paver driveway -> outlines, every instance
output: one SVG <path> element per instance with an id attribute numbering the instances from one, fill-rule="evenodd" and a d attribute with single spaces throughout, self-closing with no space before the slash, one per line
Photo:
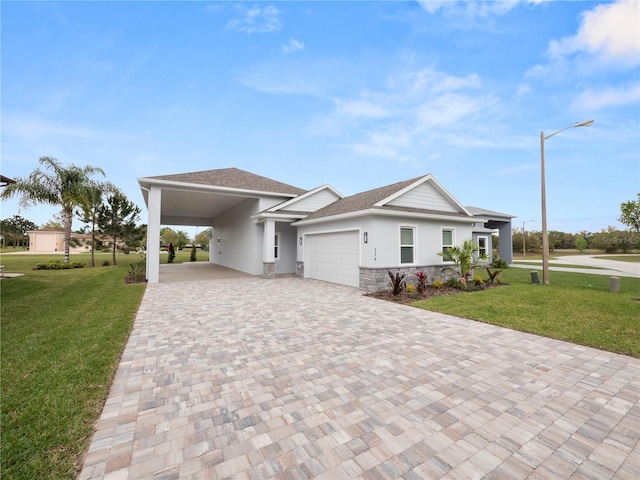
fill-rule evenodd
<path id="1" fill-rule="evenodd" d="M 638 478 L 640 474 L 640 362 L 636 359 L 365 297 L 357 289 L 295 278 L 271 280 L 248 278 L 149 285 L 79 478 L 83 479 L 268 478 L 300 479 L 311 478 L 536 478 Z"/>

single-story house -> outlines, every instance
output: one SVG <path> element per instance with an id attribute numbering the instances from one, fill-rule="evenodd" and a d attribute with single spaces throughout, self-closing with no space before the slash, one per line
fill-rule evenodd
<path id="1" fill-rule="evenodd" d="M 64 231 L 55 229 L 40 229 L 27 232 L 29 236 L 29 249 L 30 253 L 64 253 Z M 91 235 L 83 234 L 72 232 L 71 237 L 70 253 L 80 253 L 89 251 L 91 243 Z M 109 242 L 112 244 L 113 238 L 105 235 L 101 235 L 96 239 L 105 242 Z"/>
<path id="2" fill-rule="evenodd" d="M 327 184 L 308 191 L 235 168 L 138 178 L 148 211 L 147 278 L 150 283 L 159 282 L 160 225 L 184 225 L 212 227 L 209 262 L 272 279 L 279 274 L 292 274 L 357 287 L 371 292 L 387 288 L 387 271 L 413 273 L 423 270 L 432 279 L 442 276 L 448 261 L 437 254 L 472 237 L 482 252 L 492 256 L 492 233 L 500 232 L 499 256 L 508 263 L 512 262 L 511 220 L 514 216 L 473 207 L 465 207 L 430 174 L 346 197 Z"/>

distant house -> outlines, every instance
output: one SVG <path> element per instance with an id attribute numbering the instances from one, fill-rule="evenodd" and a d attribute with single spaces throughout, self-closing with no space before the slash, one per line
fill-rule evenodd
<path id="1" fill-rule="evenodd" d="M 33 231 L 29 231 L 29 251 L 32 253 L 64 253 L 64 231 L 53 229 L 40 229 Z M 91 235 L 75 233 L 71 232 L 71 238 L 70 253 L 80 253 L 89 251 L 91 247 Z M 107 244 L 112 244 L 112 237 L 106 236 L 100 236 L 96 239 Z"/>
<path id="2" fill-rule="evenodd" d="M 142 178 L 138 179 L 149 212 L 148 239 L 159 238 L 160 225 L 195 225 L 212 227 L 213 233 L 210 243 L 210 262 L 268 278 L 285 273 L 357 287 L 371 292 L 387 288 L 387 270 L 411 273 L 424 270 L 432 279 L 440 276 L 447 263 L 438 253 L 471 237 L 489 257 L 492 253 L 492 233 L 500 232 L 500 257 L 511 264 L 511 215 L 462 205 L 430 174 L 346 197 L 327 184 L 308 191 L 234 168 Z M 150 283 L 159 282 L 159 242 L 149 241 L 147 248 L 147 278 Z"/>

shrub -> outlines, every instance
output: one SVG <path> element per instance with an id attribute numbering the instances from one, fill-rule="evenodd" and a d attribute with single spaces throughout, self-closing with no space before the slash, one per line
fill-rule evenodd
<path id="1" fill-rule="evenodd" d="M 415 272 L 415 276 L 418 277 L 417 290 L 419 293 L 423 293 L 426 288 L 427 284 L 428 278 L 427 274 L 421 271 Z"/>
<path id="2" fill-rule="evenodd" d="M 396 296 L 400 294 L 404 289 L 406 285 L 405 278 L 406 275 L 396 272 L 395 275 L 390 271 L 388 271 L 388 275 L 390 279 L 389 285 L 393 295 Z"/>
<path id="3" fill-rule="evenodd" d="M 125 283 L 142 283 L 146 282 L 146 263 L 143 259 L 143 261 L 131 263 L 130 265 L 130 269 L 127 276 L 125 278 Z"/>
<path id="4" fill-rule="evenodd" d="M 190 255 L 190 261 L 193 262 L 197 261 L 197 258 L 196 245 L 194 244 L 193 243 Z"/>
<path id="5" fill-rule="evenodd" d="M 508 263 L 504 260 L 498 257 L 494 258 L 490 265 L 491 267 L 495 268 L 504 269 L 509 267 Z"/>
<path id="6" fill-rule="evenodd" d="M 82 268 L 87 264 L 84 262 L 74 261 L 66 264 L 61 262 L 60 260 L 50 260 L 45 262 L 36 264 L 35 270 L 56 270 L 65 269 Z"/>
<path id="7" fill-rule="evenodd" d="M 443 283 L 442 279 L 438 278 L 431 284 L 432 287 L 438 289 L 442 288 L 443 284 Z"/>
<path id="8" fill-rule="evenodd" d="M 456 288 L 460 289 L 462 285 L 463 286 L 456 278 L 450 278 L 446 283 L 449 287 Z"/>
<path id="9" fill-rule="evenodd" d="M 110 266 L 110 261 L 108 260 L 103 260 L 102 265 L 103 266 Z"/>
<path id="10" fill-rule="evenodd" d="M 176 255 L 174 247 L 172 243 L 170 243 L 168 249 L 168 263 L 173 263 Z"/>
<path id="11" fill-rule="evenodd" d="M 417 292 L 415 291 L 417 290 L 415 285 L 411 284 L 407 285 L 406 286 L 405 291 L 410 294 L 413 293 Z"/>
<path id="12" fill-rule="evenodd" d="M 489 283 L 494 283 L 494 280 L 495 282 L 497 276 L 503 271 L 498 269 L 492 272 L 489 267 L 486 267 L 486 271 L 487 271 L 489 277 L 488 280 Z M 500 280 L 497 280 L 498 283 L 500 283 Z"/>
<path id="13" fill-rule="evenodd" d="M 484 284 L 484 280 L 479 275 L 475 275 L 474 278 L 474 284 L 478 286 L 480 286 Z"/>

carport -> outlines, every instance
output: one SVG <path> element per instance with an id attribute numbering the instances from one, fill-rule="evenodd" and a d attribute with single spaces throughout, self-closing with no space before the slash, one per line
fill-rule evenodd
<path id="1" fill-rule="evenodd" d="M 196 226 L 216 229 L 216 223 L 224 226 L 227 238 L 216 238 L 216 252 L 226 249 L 224 258 L 217 256 L 214 260 L 210 255 L 210 261 L 251 274 L 262 272 L 263 264 L 274 263 L 274 219 L 258 221 L 253 217 L 263 210 L 300 195 L 304 190 L 235 168 L 229 168 L 198 172 L 138 178 L 148 211 L 147 234 L 147 279 L 149 283 L 158 283 L 160 279 L 160 225 Z M 227 245 L 220 245 L 220 241 L 226 241 Z"/>

